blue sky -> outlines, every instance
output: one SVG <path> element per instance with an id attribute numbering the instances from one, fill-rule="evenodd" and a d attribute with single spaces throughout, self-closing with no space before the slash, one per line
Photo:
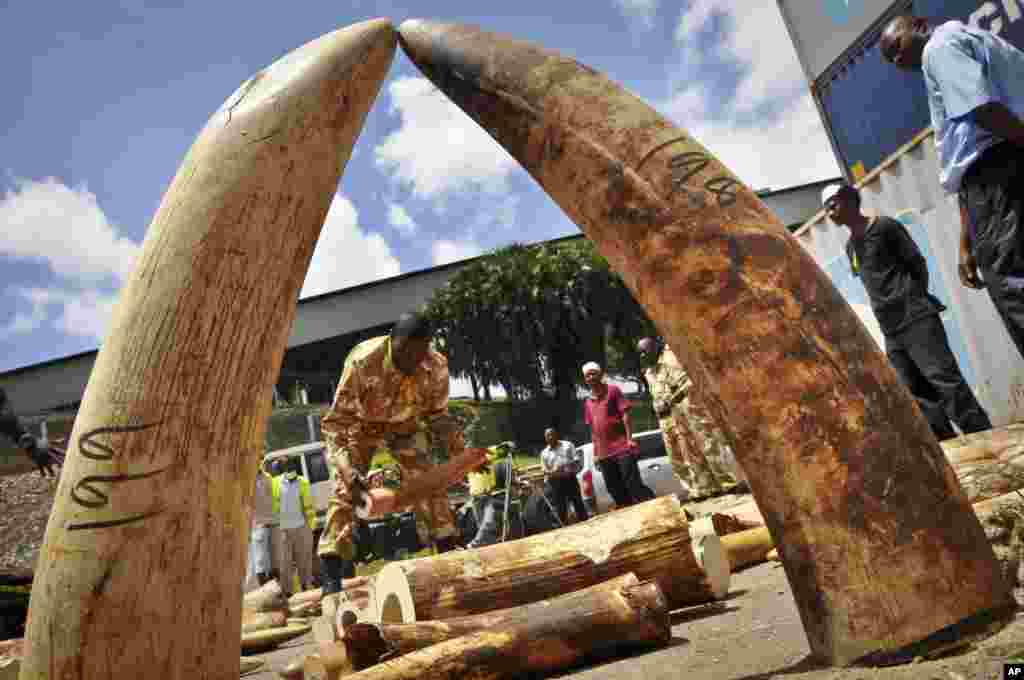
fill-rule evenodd
<path id="1" fill-rule="evenodd" d="M 431 3 L 380 1 L 257 3 L 236 1 L 158 0 L 76 3 L 14 0 L 0 9 L 0 56 L 4 65 L 4 102 L 0 109 L 0 371 L 96 348 L 100 344 L 120 285 L 130 271 L 160 198 L 201 126 L 242 81 L 286 52 L 332 29 L 382 15 L 396 22 L 417 16 L 474 23 L 554 48 L 608 74 L 693 133 L 753 188 L 780 188 L 836 176 L 838 170 L 773 0 L 591 0 L 587 2 L 442 0 Z M 428 84 L 399 50 L 339 186 L 303 288 L 303 297 L 472 256 L 514 241 L 533 242 L 579 231 L 500 147 Z"/>

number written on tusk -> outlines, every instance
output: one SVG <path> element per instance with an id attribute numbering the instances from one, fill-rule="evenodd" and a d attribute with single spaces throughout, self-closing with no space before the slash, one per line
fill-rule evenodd
<path id="1" fill-rule="evenodd" d="M 71 489 L 71 499 L 80 506 L 90 509 L 98 509 L 106 507 L 111 502 L 108 492 L 98 485 L 110 485 L 153 477 L 166 471 L 169 466 L 148 472 L 133 474 L 110 474 L 88 475 L 80 479 Z M 158 426 L 161 422 L 131 426 L 111 426 L 98 428 L 82 434 L 78 439 L 80 453 L 87 458 L 99 461 L 111 461 L 117 456 L 114 448 L 97 440 L 100 435 L 129 433 L 142 431 Z M 91 522 L 72 523 L 67 526 L 68 531 L 107 528 L 138 522 L 163 512 L 161 507 L 144 513 L 139 513 L 116 519 Z"/>

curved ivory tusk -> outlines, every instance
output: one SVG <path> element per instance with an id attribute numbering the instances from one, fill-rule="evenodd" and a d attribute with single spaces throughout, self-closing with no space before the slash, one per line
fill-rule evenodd
<path id="1" fill-rule="evenodd" d="M 111 678 L 235 679 L 239 672 L 241 586 L 253 488 L 276 379 L 307 267 L 342 171 L 395 52 L 395 30 L 387 20 L 373 20 L 330 33 L 290 53 L 246 81 L 211 118 L 191 148 L 151 223 L 136 268 L 125 286 L 87 386 L 40 557 L 31 600 L 25 665 L 20 678 L 95 680 Z"/>
<path id="2" fill-rule="evenodd" d="M 602 74 L 554 51 L 470 26 L 411 20 L 399 26 L 400 42 L 411 59 L 446 94 L 514 156 L 585 233 L 624 280 L 696 380 L 702 382 L 717 420 L 729 436 L 784 561 L 813 653 L 835 663 L 846 663 L 876 652 L 893 652 L 980 612 L 1002 611 L 1013 602 L 983 533 L 926 423 L 859 321 L 812 259 L 755 195 L 694 138 Z M 797 159 L 765 159 L 783 164 Z"/>

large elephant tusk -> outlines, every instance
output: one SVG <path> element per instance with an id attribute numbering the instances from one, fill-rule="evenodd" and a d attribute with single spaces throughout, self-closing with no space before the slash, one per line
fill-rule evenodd
<path id="1" fill-rule="evenodd" d="M 238 677 L 242 578 L 254 482 L 276 381 L 306 270 L 345 163 L 394 56 L 396 35 L 388 20 L 373 20 L 330 33 L 290 53 L 246 81 L 211 118 L 191 148 L 152 221 L 133 274 L 125 285 L 87 386 L 40 557 L 30 608 L 25 665 L 20 677 L 88 680 L 141 678 L 234 680 Z"/>
<path id="2" fill-rule="evenodd" d="M 949 625 L 974 623 L 1013 605 L 983 532 L 927 424 L 859 321 L 822 271 L 758 198 L 691 136 L 600 73 L 558 53 L 471 26 L 410 20 L 399 26 L 400 44 L 425 75 L 510 152 L 579 226 L 622 278 L 693 375 L 705 383 L 713 412 L 732 444 L 783 559 L 814 655 L 838 664 L 900 653 Z"/>

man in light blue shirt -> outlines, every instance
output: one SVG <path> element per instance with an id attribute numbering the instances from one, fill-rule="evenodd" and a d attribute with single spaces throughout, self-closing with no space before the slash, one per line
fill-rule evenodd
<path id="1" fill-rule="evenodd" d="M 1024 224 L 1024 104 L 1024 54 L 998 36 L 953 20 L 933 28 L 925 19 L 905 14 L 893 19 L 882 33 L 879 44 L 883 59 L 903 69 L 923 71 L 940 165 L 940 182 L 947 192 L 958 194 L 962 219 L 958 273 L 965 287 L 986 288 L 1019 352 L 1024 356 Z"/>

